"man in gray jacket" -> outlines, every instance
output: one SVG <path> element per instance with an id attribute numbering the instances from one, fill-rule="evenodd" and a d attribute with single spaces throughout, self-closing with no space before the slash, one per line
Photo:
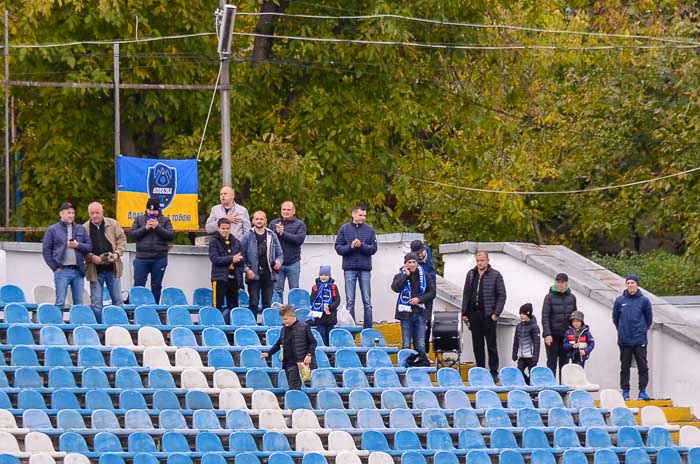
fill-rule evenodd
<path id="1" fill-rule="evenodd" d="M 249 308 L 254 314 L 260 312 L 271 305 L 274 287 L 283 259 L 283 254 L 281 246 L 276 234 L 266 227 L 267 221 L 266 214 L 262 211 L 256 211 L 253 216 L 253 228 L 244 237 L 242 241 L 243 254 L 245 255 L 245 273 L 249 296 Z M 262 291 L 262 308 L 258 308 L 260 292 Z"/>
<path id="2" fill-rule="evenodd" d="M 251 223 L 247 209 L 241 205 L 235 202 L 235 193 L 232 187 L 225 186 L 220 191 L 220 204 L 212 207 L 208 218 L 205 227 L 207 233 L 212 234 L 218 232 L 218 220 L 224 217 L 228 218 L 231 223 L 231 234 L 239 240 L 242 240 L 244 236 L 251 228 Z"/>

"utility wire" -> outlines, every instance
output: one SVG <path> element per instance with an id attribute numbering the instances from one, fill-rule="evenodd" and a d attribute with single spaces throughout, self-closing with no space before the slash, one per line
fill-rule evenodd
<path id="1" fill-rule="evenodd" d="M 67 47 L 83 45 L 112 45 L 116 43 L 120 44 L 143 43 L 170 40 L 174 40 L 198 37 L 215 36 L 215 32 L 204 32 L 200 33 L 196 33 L 157 37 L 134 39 L 120 39 L 102 40 L 80 41 L 40 44 L 13 44 L 9 47 L 12 49 L 16 48 L 21 49 L 39 49 L 52 48 Z M 0 46 L 0 49 L 4 49 L 4 46 Z"/>
<path id="2" fill-rule="evenodd" d="M 198 149 L 196 159 L 199 160 L 207 128 L 210 117 L 217 92 L 223 66 L 224 61 L 220 61 L 219 69 L 215 83 L 214 88 L 205 123 Z"/>
<path id="3" fill-rule="evenodd" d="M 687 170 L 671 174 L 644 180 L 614 185 L 571 190 L 549 191 L 514 191 L 490 189 L 486 189 L 462 186 L 454 184 L 422 179 L 410 176 L 402 176 L 414 181 L 444 187 L 479 193 L 504 194 L 511 195 L 545 195 L 572 194 L 591 193 L 612 190 L 650 183 L 670 178 L 680 177 L 680 176 L 700 171 L 700 167 L 696 167 Z"/>

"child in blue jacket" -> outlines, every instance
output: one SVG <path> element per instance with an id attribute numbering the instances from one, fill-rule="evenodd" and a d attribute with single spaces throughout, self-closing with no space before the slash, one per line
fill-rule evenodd
<path id="1" fill-rule="evenodd" d="M 565 333 L 563 341 L 563 347 L 572 363 L 584 366 L 595 346 L 595 341 L 588 325 L 584 324 L 584 314 L 580 311 L 573 311 L 570 317 L 570 326 Z"/>

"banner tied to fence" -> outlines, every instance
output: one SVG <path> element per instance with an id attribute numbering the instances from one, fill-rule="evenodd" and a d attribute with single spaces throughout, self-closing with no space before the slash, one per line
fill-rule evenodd
<path id="1" fill-rule="evenodd" d="M 117 160 L 117 178 L 118 182 L 117 199 L 117 221 L 124 227 L 131 227 L 135 218 L 145 212 L 147 200 L 152 197 L 157 197 L 160 201 L 160 214 L 169 217 L 175 230 L 195 229 L 199 228 L 198 221 L 198 169 L 196 159 L 176 160 L 154 159 L 119 156 Z"/>

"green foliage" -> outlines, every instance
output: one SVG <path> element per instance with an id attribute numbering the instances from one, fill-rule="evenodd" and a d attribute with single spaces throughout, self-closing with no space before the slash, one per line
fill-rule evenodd
<path id="1" fill-rule="evenodd" d="M 700 295 L 700 263 L 696 258 L 686 257 L 681 257 L 662 251 L 648 253 L 642 254 L 630 252 L 623 252 L 615 256 L 595 254 L 590 258 L 603 266 L 624 277 L 631 273 L 637 274 L 640 278 L 641 285 L 657 295 Z"/>

